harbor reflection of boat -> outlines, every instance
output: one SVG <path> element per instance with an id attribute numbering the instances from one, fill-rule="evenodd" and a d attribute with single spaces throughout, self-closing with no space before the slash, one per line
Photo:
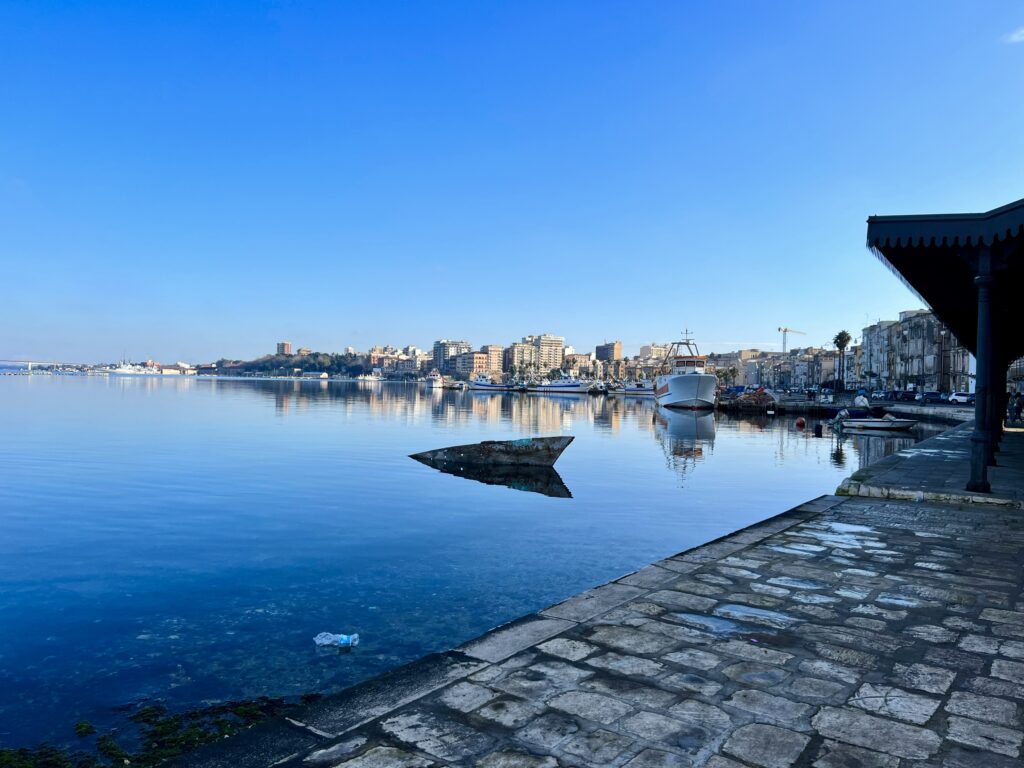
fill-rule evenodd
<path id="1" fill-rule="evenodd" d="M 671 459 L 682 459 L 684 464 L 704 459 L 704 447 L 713 445 L 716 425 L 713 412 L 692 410 L 682 411 L 659 406 L 655 409 L 654 416 L 655 430 L 665 447 Z"/>
<path id="2" fill-rule="evenodd" d="M 502 485 L 515 490 L 537 493 L 551 497 L 572 498 L 572 494 L 556 470 L 549 466 L 462 464 L 458 462 L 438 460 L 432 460 L 413 457 L 422 463 L 441 472 L 490 485 Z"/>

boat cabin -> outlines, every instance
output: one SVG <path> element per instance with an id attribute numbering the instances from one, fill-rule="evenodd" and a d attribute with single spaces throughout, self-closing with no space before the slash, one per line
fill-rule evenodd
<path id="1" fill-rule="evenodd" d="M 698 374 L 706 374 L 707 355 L 700 355 L 694 341 L 687 336 L 680 341 L 673 343 L 666 358 L 666 367 L 670 368 L 671 375 Z"/>

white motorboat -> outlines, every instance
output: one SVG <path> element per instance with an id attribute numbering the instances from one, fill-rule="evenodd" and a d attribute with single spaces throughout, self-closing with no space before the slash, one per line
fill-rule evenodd
<path id="1" fill-rule="evenodd" d="M 444 381 L 443 377 L 437 369 L 433 369 L 425 379 L 426 387 L 439 387 L 443 386 Z"/>
<path id="2" fill-rule="evenodd" d="M 622 384 L 621 393 L 628 396 L 646 396 L 653 397 L 655 393 L 655 388 L 653 380 L 643 379 L 635 381 L 627 381 Z"/>
<path id="3" fill-rule="evenodd" d="M 513 390 L 513 386 L 499 381 L 494 381 L 490 375 L 486 374 L 477 374 L 469 381 L 469 389 L 473 391 L 507 392 Z"/>
<path id="4" fill-rule="evenodd" d="M 834 424 L 842 429 L 904 431 L 912 429 L 918 422 L 911 419 L 901 419 L 889 414 L 881 418 L 850 418 L 845 410 L 837 414 Z"/>
<path id="5" fill-rule="evenodd" d="M 655 378 L 654 394 L 658 405 L 671 408 L 698 409 L 714 409 L 719 378 L 714 375 L 706 373 L 706 356 L 700 355 L 695 343 L 687 334 L 683 339 L 672 344 L 666 357 L 664 371 Z"/>
<path id="6" fill-rule="evenodd" d="M 532 382 L 528 387 L 529 392 L 549 394 L 587 394 L 591 384 L 590 382 L 580 380 L 564 374 L 557 379 L 538 382 Z"/>

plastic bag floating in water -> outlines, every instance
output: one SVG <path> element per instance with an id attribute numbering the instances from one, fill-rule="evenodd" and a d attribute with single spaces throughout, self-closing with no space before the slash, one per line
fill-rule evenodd
<path id="1" fill-rule="evenodd" d="M 351 648 L 359 645 L 359 634 L 348 635 L 342 634 L 333 634 L 326 632 L 322 632 L 313 638 L 316 645 L 322 647 L 326 646 L 328 647 Z"/>

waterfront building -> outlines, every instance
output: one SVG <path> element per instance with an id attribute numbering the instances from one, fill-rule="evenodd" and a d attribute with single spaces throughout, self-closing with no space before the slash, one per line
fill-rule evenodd
<path id="1" fill-rule="evenodd" d="M 514 342 L 504 350 L 504 371 L 522 373 L 527 371 L 534 372 L 538 370 L 538 348 L 531 343 L 523 342 Z"/>
<path id="2" fill-rule="evenodd" d="M 487 372 L 493 374 L 500 374 L 503 369 L 503 357 L 504 349 L 501 345 L 493 344 L 481 346 L 480 351 L 488 356 Z"/>
<path id="3" fill-rule="evenodd" d="M 563 363 L 565 342 L 564 337 L 550 334 L 523 336 L 523 342 L 534 345 L 537 349 L 537 366 L 543 374 L 561 368 Z"/>
<path id="4" fill-rule="evenodd" d="M 480 351 L 467 351 L 456 356 L 453 360 L 452 370 L 456 376 L 469 378 L 476 374 L 489 372 L 489 357 L 488 353 Z"/>
<path id="5" fill-rule="evenodd" d="M 597 361 L 593 355 L 580 353 L 572 353 L 565 355 L 563 362 L 563 369 L 572 375 L 578 376 L 591 377 L 596 376 L 595 365 Z"/>
<path id="6" fill-rule="evenodd" d="M 436 369 L 442 373 L 453 373 L 454 358 L 461 354 L 472 351 L 471 345 L 465 341 L 455 341 L 446 339 L 442 339 L 434 342 L 433 347 L 433 364 Z"/>
<path id="7" fill-rule="evenodd" d="M 664 359 L 668 354 L 670 344 L 651 343 L 651 344 L 641 346 L 639 357 L 644 360 L 651 359 Z"/>
<path id="8" fill-rule="evenodd" d="M 304 347 L 300 347 L 295 353 L 299 356 L 307 356 L 313 353 L 312 352 L 311 348 Z"/>
<path id="9" fill-rule="evenodd" d="M 612 342 L 608 342 L 596 346 L 595 353 L 595 359 L 605 362 L 608 362 L 622 359 L 622 342 L 618 340 Z"/>
<path id="10" fill-rule="evenodd" d="M 292 345 L 290 341 L 279 341 L 276 346 L 276 355 L 292 355 Z"/>

